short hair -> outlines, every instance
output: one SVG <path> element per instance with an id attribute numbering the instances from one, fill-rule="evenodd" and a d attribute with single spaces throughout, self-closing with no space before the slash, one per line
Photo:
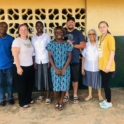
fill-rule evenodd
<path id="1" fill-rule="evenodd" d="M 67 22 L 70 21 L 70 20 L 75 22 L 75 18 L 71 16 L 67 18 Z"/>
<path id="2" fill-rule="evenodd" d="M 65 37 L 66 32 L 64 28 L 62 26 L 58 26 L 54 28 L 54 35 L 57 30 L 62 30 L 62 31 Z"/>
<path id="3" fill-rule="evenodd" d="M 38 20 L 35 24 L 35 26 L 39 23 L 43 26 L 44 26 L 43 22 L 39 21 Z"/>
<path id="4" fill-rule="evenodd" d="M 6 24 L 8 28 L 8 24 L 5 22 L 0 22 L 0 24 Z"/>

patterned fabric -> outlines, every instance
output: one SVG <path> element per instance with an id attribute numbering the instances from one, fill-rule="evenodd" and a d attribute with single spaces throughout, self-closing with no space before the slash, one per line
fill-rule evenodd
<path id="1" fill-rule="evenodd" d="M 52 52 L 52 56 L 54 63 L 57 69 L 58 68 L 59 70 L 63 69 L 64 66 L 67 60 L 68 56 L 68 52 L 71 52 L 73 49 L 73 47 L 66 42 L 62 43 L 58 43 L 54 41 L 52 41 L 47 45 L 47 49 Z M 53 90 L 58 92 L 60 91 L 64 91 L 69 90 L 70 84 L 70 67 L 69 65 L 66 69 L 66 70 L 64 74 L 65 75 L 57 75 L 54 70 L 52 66 L 51 69 L 51 74 L 53 86 Z"/>

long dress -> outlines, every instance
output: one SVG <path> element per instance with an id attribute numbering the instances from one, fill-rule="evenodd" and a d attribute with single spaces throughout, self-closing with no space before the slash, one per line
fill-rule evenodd
<path id="1" fill-rule="evenodd" d="M 69 44 L 66 42 L 62 43 L 58 43 L 54 41 L 51 41 L 47 46 L 47 50 L 52 52 L 52 56 L 54 63 L 57 69 L 58 68 L 60 70 L 62 70 L 67 60 L 68 56 L 68 52 L 71 52 L 73 49 L 73 47 Z M 69 64 L 64 73 L 64 75 L 57 75 L 54 70 L 52 66 L 51 68 L 51 75 L 53 86 L 53 90 L 56 91 L 56 92 L 69 90 L 70 84 L 70 67 Z"/>

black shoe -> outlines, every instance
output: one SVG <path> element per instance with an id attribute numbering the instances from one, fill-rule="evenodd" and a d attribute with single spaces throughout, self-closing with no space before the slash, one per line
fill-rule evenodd
<path id="1" fill-rule="evenodd" d="M 9 105 L 13 105 L 15 103 L 14 100 L 15 99 L 10 99 L 9 101 Z"/>
<path id="2" fill-rule="evenodd" d="M 5 106 L 6 102 L 7 101 L 1 101 L 0 104 L 0 106 Z"/>

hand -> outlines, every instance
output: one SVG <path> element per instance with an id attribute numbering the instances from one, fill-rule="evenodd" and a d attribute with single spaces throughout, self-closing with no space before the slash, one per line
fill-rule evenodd
<path id="1" fill-rule="evenodd" d="M 85 73 L 84 69 L 82 69 L 82 70 L 82 74 L 84 77 Z"/>
<path id="2" fill-rule="evenodd" d="M 59 75 L 61 74 L 61 71 L 58 69 L 56 68 L 54 69 L 56 74 Z"/>
<path id="3" fill-rule="evenodd" d="M 37 69 L 38 68 L 36 63 L 34 63 L 34 69 Z"/>
<path id="4" fill-rule="evenodd" d="M 48 64 L 48 68 L 50 68 L 50 61 Z"/>
<path id="5" fill-rule="evenodd" d="M 20 66 L 18 69 L 17 67 L 17 73 L 18 75 L 22 75 L 23 74 L 23 70 Z"/>
<path id="6" fill-rule="evenodd" d="M 69 40 L 66 41 L 70 44 L 70 45 L 74 47 L 73 43 Z"/>
<path id="7" fill-rule="evenodd" d="M 105 69 L 106 74 L 107 73 L 110 72 L 110 66 L 108 64 Z"/>
<path id="8" fill-rule="evenodd" d="M 61 71 L 61 75 L 64 75 L 65 69 L 63 67 L 63 69 L 59 71 Z"/>

